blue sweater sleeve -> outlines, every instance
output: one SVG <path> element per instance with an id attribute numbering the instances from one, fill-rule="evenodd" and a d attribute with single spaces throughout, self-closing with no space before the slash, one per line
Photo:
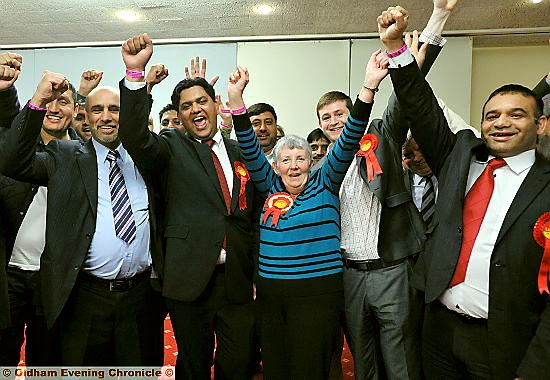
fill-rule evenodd
<path id="1" fill-rule="evenodd" d="M 266 157 L 262 149 L 252 128 L 248 114 L 246 113 L 242 115 L 233 115 L 233 121 L 236 134 L 242 153 L 242 158 L 258 191 L 268 194 L 280 177 L 274 171 Z"/>
<path id="2" fill-rule="evenodd" d="M 347 119 L 343 130 L 340 136 L 334 144 L 321 168 L 321 175 L 325 182 L 325 186 L 327 186 L 334 191 L 338 191 L 349 167 L 358 149 L 359 142 L 364 134 L 367 127 L 373 103 L 366 103 L 357 99 Z"/>

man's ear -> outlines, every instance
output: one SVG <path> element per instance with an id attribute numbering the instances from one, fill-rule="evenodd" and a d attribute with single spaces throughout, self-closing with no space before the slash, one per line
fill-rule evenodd
<path id="1" fill-rule="evenodd" d="M 271 164 L 273 169 L 276 173 L 276 174 L 280 175 L 280 171 L 279 171 L 278 167 L 275 162 L 271 162 L 273 163 Z"/>
<path id="2" fill-rule="evenodd" d="M 550 136 L 550 122 L 548 121 L 548 117 L 543 115 L 537 120 L 538 129 L 537 127 L 537 134 L 540 135 L 546 134 Z"/>

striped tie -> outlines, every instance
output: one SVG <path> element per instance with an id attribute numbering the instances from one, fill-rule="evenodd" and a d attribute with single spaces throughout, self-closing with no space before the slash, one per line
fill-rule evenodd
<path id="1" fill-rule="evenodd" d="M 428 177 L 424 177 L 425 182 L 425 186 L 423 191 L 421 207 L 420 211 L 423 219 L 427 228 L 431 227 L 433 223 L 433 218 L 435 210 L 435 191 L 434 187 L 433 182 L 430 176 L 426 176 Z"/>
<path id="2" fill-rule="evenodd" d="M 110 164 L 109 182 L 111 197 L 111 201 L 116 234 L 118 237 L 127 243 L 131 243 L 136 238 L 136 227 L 130 201 L 123 176 L 119 167 L 116 161 L 120 156 L 118 151 L 114 151 L 110 150 L 107 155 L 107 159 Z"/>

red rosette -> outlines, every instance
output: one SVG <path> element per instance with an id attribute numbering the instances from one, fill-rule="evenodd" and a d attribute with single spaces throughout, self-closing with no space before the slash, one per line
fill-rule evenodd
<path id="1" fill-rule="evenodd" d="M 374 174 L 381 175 L 383 172 L 375 154 L 374 153 L 378 145 L 378 139 L 376 135 L 372 134 L 365 134 L 362 138 L 359 143 L 359 150 L 355 155 L 365 157 L 365 161 L 367 170 L 368 183 L 374 179 Z"/>
<path id="2" fill-rule="evenodd" d="M 246 184 L 250 179 L 249 173 L 244 164 L 238 161 L 234 161 L 234 168 L 236 175 L 240 182 L 239 197 L 239 209 L 243 211 L 247 207 L 245 190 Z"/>
<path id="3" fill-rule="evenodd" d="M 549 286 L 550 278 L 550 212 L 546 212 L 536 221 L 533 231 L 533 236 L 535 240 L 540 246 L 544 248 L 544 252 L 542 258 L 538 276 L 538 289 L 541 294 L 546 293 L 550 294 Z"/>
<path id="4" fill-rule="evenodd" d="M 264 214 L 262 218 L 262 223 L 267 225 L 267 221 L 270 215 L 272 216 L 271 225 L 274 226 L 278 226 L 279 217 L 287 212 L 292 206 L 294 199 L 290 194 L 282 192 L 278 192 L 269 196 L 266 200 L 264 204 Z"/>

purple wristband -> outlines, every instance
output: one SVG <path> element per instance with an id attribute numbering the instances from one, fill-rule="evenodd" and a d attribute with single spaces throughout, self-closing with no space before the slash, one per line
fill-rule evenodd
<path id="1" fill-rule="evenodd" d="M 29 101 L 27 105 L 29 109 L 40 111 L 47 111 L 47 108 L 43 107 L 40 107 L 33 104 Z"/>
<path id="2" fill-rule="evenodd" d="M 246 106 L 242 106 L 241 108 L 233 110 L 230 111 L 232 115 L 239 115 L 244 114 L 247 110 Z"/>
<path id="3" fill-rule="evenodd" d="M 231 110 L 230 109 L 226 109 L 224 108 L 219 111 L 222 113 L 227 114 L 231 114 Z"/>
<path id="4" fill-rule="evenodd" d="M 221 128 L 224 129 L 232 129 L 232 126 L 230 125 L 225 124 L 223 121 L 220 124 Z"/>
<path id="5" fill-rule="evenodd" d="M 397 57 L 403 53 L 408 49 L 407 45 L 404 43 L 400 49 L 396 51 L 389 53 L 387 51 L 386 55 L 389 57 L 387 58 L 393 58 Z"/>

